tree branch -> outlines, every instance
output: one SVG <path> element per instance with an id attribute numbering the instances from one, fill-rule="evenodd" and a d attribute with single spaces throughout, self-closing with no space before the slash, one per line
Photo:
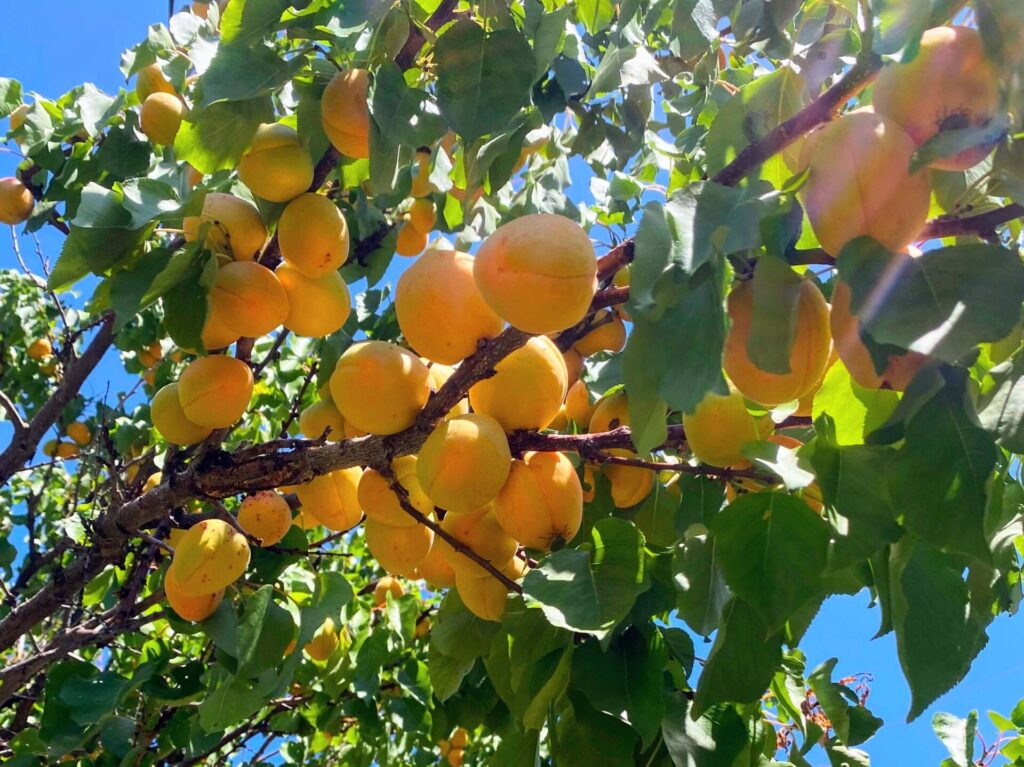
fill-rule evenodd
<path id="1" fill-rule="evenodd" d="M 402 48 L 395 58 L 395 63 L 403 70 L 409 69 L 415 62 L 417 56 L 426 41 L 426 37 L 419 27 L 414 25 L 410 30 L 410 34 Z M 442 0 L 434 12 L 428 19 L 425 25 L 430 31 L 435 32 L 454 18 L 454 12 L 458 4 L 458 0 Z"/>
<path id="2" fill-rule="evenodd" d="M 974 235 L 994 237 L 996 228 L 1013 220 L 1024 216 L 1024 205 L 1017 203 L 1012 203 L 1003 207 L 973 216 L 961 217 L 939 217 L 929 222 L 919 239 L 942 238 L 963 235 Z"/>

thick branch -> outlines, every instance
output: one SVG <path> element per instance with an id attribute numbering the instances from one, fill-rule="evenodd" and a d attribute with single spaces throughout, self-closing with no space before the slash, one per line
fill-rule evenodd
<path id="1" fill-rule="evenodd" d="M 1013 220 L 1024 216 L 1024 205 L 1014 203 L 978 215 L 958 218 L 941 217 L 930 221 L 918 239 L 922 240 L 965 235 L 994 236 L 996 228 Z"/>
<path id="2" fill-rule="evenodd" d="M 420 27 L 412 26 L 409 36 L 402 49 L 395 58 L 395 63 L 403 70 L 409 69 L 415 62 L 417 55 L 427 40 Z M 443 0 L 424 25 L 434 33 L 447 23 L 453 19 L 455 10 L 458 4 L 458 0 Z"/>

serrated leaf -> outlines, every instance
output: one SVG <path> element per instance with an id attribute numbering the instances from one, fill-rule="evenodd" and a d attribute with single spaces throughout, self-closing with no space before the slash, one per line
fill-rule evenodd
<path id="1" fill-rule="evenodd" d="M 296 56 L 288 60 L 281 59 L 272 49 L 262 45 L 247 47 L 222 45 L 199 81 L 200 101 L 194 106 L 199 110 L 221 101 L 245 101 L 268 96 L 292 79 L 306 62 L 304 57 Z"/>
<path id="2" fill-rule="evenodd" d="M 370 111 L 385 143 L 390 144 L 403 144 L 409 147 L 430 146 L 445 133 L 447 126 L 428 93 L 422 90 L 409 87 L 397 65 L 390 61 L 383 64 L 375 73 L 372 91 L 370 95 Z"/>
<path id="3" fill-rule="evenodd" d="M 989 375 L 994 379 L 994 385 L 983 398 L 984 405 L 979 414 L 980 424 L 1005 448 L 1016 453 L 1024 453 L 1024 355 L 1017 356 L 990 370 Z"/>
<path id="4" fill-rule="evenodd" d="M 687 537 L 678 547 L 673 558 L 674 579 L 677 590 L 677 613 L 695 633 L 707 637 L 719 626 L 723 610 L 731 595 L 721 571 L 715 540 L 707 535 Z"/>

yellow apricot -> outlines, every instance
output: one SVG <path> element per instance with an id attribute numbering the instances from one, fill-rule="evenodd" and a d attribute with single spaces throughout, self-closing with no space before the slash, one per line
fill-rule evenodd
<path id="1" fill-rule="evenodd" d="M 287 263 L 282 263 L 275 272 L 287 296 L 289 311 L 283 322 L 284 326 L 298 335 L 310 337 L 323 337 L 335 332 L 343 326 L 351 311 L 351 296 L 345 283 L 338 272 L 329 272 L 318 278 L 308 277 Z"/>
<path id="2" fill-rule="evenodd" d="M 382 608 L 386 606 L 388 593 L 396 600 L 405 594 L 405 589 L 401 582 L 398 578 L 389 575 L 380 578 L 374 588 L 373 594 L 375 605 Z"/>
<path id="3" fill-rule="evenodd" d="M 908 61 L 887 65 L 880 73 L 873 88 L 873 106 L 878 113 L 898 123 L 917 144 L 922 144 L 939 133 L 950 130 L 982 127 L 995 115 L 999 105 L 999 78 L 995 65 L 986 58 L 985 45 L 979 30 L 963 26 L 944 26 L 925 30 L 917 54 Z M 965 170 L 975 165 L 990 152 L 994 144 L 972 148 L 933 162 L 932 167 L 952 171 Z"/>
<path id="4" fill-rule="evenodd" d="M 232 261 L 219 269 L 213 289 L 211 300 L 222 304 L 226 311 L 226 324 L 246 337 L 259 337 L 280 326 L 289 315 L 290 307 L 288 295 L 275 273 L 266 267 L 254 261 Z"/>
<path id="5" fill-rule="evenodd" d="M 452 734 L 449 740 L 451 748 L 456 749 L 463 749 L 466 747 L 468 740 L 468 731 L 462 727 L 457 727 L 455 731 Z"/>
<path id="6" fill-rule="evenodd" d="M 593 323 L 594 329 L 590 331 L 572 346 L 580 354 L 585 357 L 604 351 L 616 353 L 624 348 L 626 341 L 626 330 L 622 318 L 612 310 L 605 309 L 595 314 Z"/>
<path id="7" fill-rule="evenodd" d="M 843 116 L 820 129 L 809 149 L 808 176 L 799 195 L 818 240 L 828 253 L 836 256 L 848 242 L 860 236 L 870 236 L 891 251 L 898 251 L 912 241 L 924 227 L 930 204 L 929 177 L 924 169 L 910 176 L 909 165 L 917 145 L 897 123 L 872 112 L 859 110 Z"/>
<path id="8" fill-rule="evenodd" d="M 442 529 L 455 539 L 484 559 L 498 567 L 503 567 L 514 555 L 517 549 L 517 541 L 509 535 L 500 523 L 492 506 L 488 504 L 471 511 L 447 514 L 441 524 Z M 453 548 L 448 548 L 445 552 L 449 566 L 457 573 L 468 571 L 476 573 L 484 573 L 483 568 L 467 556 Z"/>
<path id="9" fill-rule="evenodd" d="M 692 413 L 683 413 L 682 422 L 690 451 L 703 463 L 719 467 L 747 467 L 750 461 L 742 454 L 742 447 L 745 443 L 759 440 L 761 435 L 754 417 L 748 412 L 742 395 L 737 390 L 725 395 L 708 392 Z"/>
<path id="10" fill-rule="evenodd" d="M 655 477 L 654 472 L 645 468 L 618 464 L 603 464 L 602 473 L 608 478 L 611 488 L 611 494 L 615 508 L 629 508 L 636 505 L 646 498 L 653 488 Z M 637 457 L 631 451 L 620 449 L 608 449 L 608 453 L 615 456 L 626 457 Z"/>
<path id="11" fill-rule="evenodd" d="M 350 237 L 346 219 L 336 205 L 324 195 L 306 193 L 298 196 L 285 207 L 278 224 L 277 233 L 282 259 L 307 277 L 316 278 L 335 271 L 345 263 L 349 255 Z"/>
<path id="12" fill-rule="evenodd" d="M 429 234 L 433 229 L 436 222 L 436 207 L 433 200 L 423 198 L 414 200 L 409 209 L 409 216 L 407 223 L 415 229 L 424 234 Z"/>
<path id="13" fill-rule="evenodd" d="M 757 403 L 770 407 L 799 399 L 813 389 L 824 373 L 831 350 L 831 334 L 829 326 L 829 307 L 821 292 L 813 282 L 804 278 L 799 286 L 794 333 L 789 358 L 790 372 L 782 374 L 770 373 L 757 367 L 748 355 L 748 341 L 751 331 L 754 308 L 754 280 L 741 283 L 730 292 L 727 302 L 731 325 L 726 339 L 723 363 L 726 374 L 743 395 Z"/>
<path id="14" fill-rule="evenodd" d="M 555 343 L 545 336 L 536 336 L 495 365 L 495 374 L 474 384 L 469 391 L 470 404 L 475 412 L 492 416 L 507 431 L 522 429 L 545 429 L 554 419 L 567 393 L 567 372 L 562 355 Z"/>
<path id="15" fill-rule="evenodd" d="M 292 523 L 291 510 L 286 500 L 278 493 L 272 490 L 263 490 L 248 496 L 242 501 L 238 514 L 238 522 L 245 532 L 259 540 L 264 547 L 276 544 L 284 537 Z"/>
<path id="16" fill-rule="evenodd" d="M 363 69 L 349 69 L 341 71 L 333 77 L 324 90 L 321 99 L 321 116 L 324 131 L 335 148 L 344 155 L 353 158 L 369 158 L 369 138 L 370 118 L 367 99 L 369 81 L 368 72 Z"/>
<path id="17" fill-rule="evenodd" d="M 400 256 L 411 257 L 419 255 L 427 246 L 429 239 L 429 233 L 422 232 L 417 229 L 408 222 L 406 222 L 401 225 L 396 243 L 396 254 Z"/>
<path id="18" fill-rule="evenodd" d="M 359 466 L 336 470 L 319 476 L 307 483 L 296 486 L 295 491 L 298 497 L 304 513 L 312 516 L 320 523 L 332 531 L 346 531 L 356 526 L 362 517 L 362 511 L 359 505 L 357 491 L 362 472 Z"/>
<path id="19" fill-rule="evenodd" d="M 48 338 L 41 338 L 32 342 L 27 348 L 26 352 L 30 359 L 41 360 L 51 356 L 53 351 L 52 344 Z"/>
<path id="20" fill-rule="evenodd" d="M 503 583 L 490 574 L 478 568 L 478 570 L 465 572 L 456 571 L 456 587 L 460 598 L 470 612 L 483 620 L 499 621 L 505 610 L 508 591 Z M 460 760 L 462 751 L 457 749 L 449 752 L 448 758 L 457 753 Z"/>
<path id="21" fill-rule="evenodd" d="M 211 593 L 194 596 L 184 593 L 174 577 L 172 570 L 168 569 L 164 579 L 164 588 L 165 596 L 169 605 L 180 618 L 193 622 L 202 621 L 214 613 L 222 601 L 224 594 L 224 590 L 220 589 Z"/>
<path id="22" fill-rule="evenodd" d="M 504 324 L 481 297 L 473 277 L 473 256 L 458 251 L 433 249 L 427 251 L 402 273 L 397 282 L 395 293 L 395 305 L 398 322 L 404 336 L 416 352 L 432 361 L 448 365 L 457 363 L 477 350 L 479 341 L 499 335 Z"/>
<path id="23" fill-rule="evenodd" d="M 417 464 L 417 475 L 422 488 L 436 505 L 451 512 L 468 512 L 489 503 L 498 495 L 508 476 L 511 456 L 506 437 L 499 423 L 491 417 L 480 413 L 472 413 L 451 418 L 438 424 L 420 449 Z"/>
<path id="24" fill-rule="evenodd" d="M 300 510 L 293 518 L 293 523 L 301 529 L 304 530 L 311 530 L 317 528 L 320 524 L 319 520 L 311 513 L 307 513 Z"/>
<path id="25" fill-rule="evenodd" d="M 424 359 L 425 364 L 429 363 L 428 366 L 430 377 L 430 387 L 432 392 L 437 392 L 455 372 L 455 368 L 442 364 L 434 363 L 430 363 L 429 360 Z M 470 408 L 468 398 L 463 397 L 451 408 L 446 416 L 450 418 L 454 416 L 468 413 Z"/>
<path id="26" fill-rule="evenodd" d="M 367 436 L 368 432 L 359 429 L 345 421 L 344 428 L 345 439 L 355 439 L 361 437 Z"/>
<path id="27" fill-rule="evenodd" d="M 85 423 L 79 422 L 74 422 L 67 427 L 66 431 L 67 435 L 77 443 L 82 446 L 89 444 L 92 438 L 92 434 L 90 429 Z"/>
<path id="28" fill-rule="evenodd" d="M 431 629 L 432 623 L 428 615 L 423 615 L 417 619 L 415 626 L 415 638 L 421 638 L 428 635 Z"/>
<path id="29" fill-rule="evenodd" d="M 452 550 L 450 545 L 439 536 L 435 534 L 434 540 L 427 555 L 417 566 L 416 575 L 426 581 L 431 587 L 436 588 L 450 587 L 455 585 L 455 572 L 448 562 L 447 552 Z"/>
<path id="30" fill-rule="evenodd" d="M 613 430 L 622 426 L 630 426 L 627 394 L 624 390 L 620 389 L 611 394 L 601 398 L 594 407 L 587 430 L 592 433 L 599 433 Z"/>
<path id="31" fill-rule="evenodd" d="M 153 426 L 167 442 L 181 446 L 191 445 L 202 441 L 212 433 L 213 427 L 199 426 L 188 419 L 179 399 L 179 383 L 170 383 L 158 390 L 152 399 L 150 408 Z"/>
<path id="32" fill-rule="evenodd" d="M 549 550 L 556 539 L 568 542 L 574 538 L 582 523 L 583 497 L 582 487 L 574 466 L 562 453 L 526 453 L 522 460 L 513 461 L 508 479 L 494 503 L 494 513 L 502 528 L 513 538 L 527 547 L 544 551 Z"/>
<path id="33" fill-rule="evenodd" d="M 313 181 L 313 164 L 308 151 L 293 128 L 280 123 L 267 123 L 259 126 L 250 147 L 242 156 L 237 167 L 239 178 L 254 194 L 272 202 L 286 202 L 305 192 Z"/>
<path id="34" fill-rule="evenodd" d="M 300 432 L 309 439 L 318 439 L 326 433 L 328 440 L 337 442 L 345 439 L 344 429 L 345 425 L 343 418 L 331 401 L 322 400 L 313 404 L 301 411 L 299 418 Z"/>
<path id="35" fill-rule="evenodd" d="M 250 261 L 261 251 L 267 238 L 267 230 L 255 205 L 234 195 L 209 191 L 204 199 L 201 216 L 184 217 L 183 226 L 186 241 L 195 241 L 203 224 L 208 224 L 205 245 L 214 252 L 227 255 L 238 261 Z"/>
<path id="36" fill-rule="evenodd" d="M 434 188 L 429 179 L 430 173 L 430 166 L 431 152 L 428 150 L 417 150 L 416 157 L 416 167 L 413 172 L 410 195 L 415 198 L 422 198 L 427 196 L 433 192 Z"/>
<path id="37" fill-rule="evenodd" d="M 142 492 L 147 492 L 158 486 L 162 480 L 162 472 L 157 471 L 148 477 L 143 485 Z"/>
<path id="38" fill-rule="evenodd" d="M 226 294 L 215 290 L 210 293 L 208 303 L 208 313 L 205 321 L 201 338 L 205 349 L 209 351 L 224 348 L 235 342 L 241 337 L 241 333 L 231 324 L 229 301 Z"/>
<path id="39" fill-rule="evenodd" d="M 597 287 L 597 261 L 593 246 L 586 232 L 575 221 L 556 214 L 538 213 L 516 219 L 499 227 L 481 245 L 474 264 L 474 275 L 482 295 L 496 313 L 514 326 L 528 333 L 540 334 L 557 332 L 577 324 L 586 314 Z"/>
<path id="40" fill-rule="evenodd" d="M 35 200 L 32 193 L 24 183 L 15 177 L 0 178 L 0 224 L 19 225 L 28 219 L 34 208 Z"/>
<path id="41" fill-rule="evenodd" d="M 140 102 L 145 102 L 148 97 L 154 93 L 159 92 L 170 94 L 176 94 L 174 87 L 166 77 L 158 64 L 154 62 L 140 70 L 136 75 L 136 84 L 135 89 Z"/>
<path id="42" fill-rule="evenodd" d="M 196 358 L 188 364 L 179 379 L 178 396 L 186 418 L 193 423 L 207 428 L 225 428 L 236 422 L 248 407 L 253 392 L 253 376 L 250 367 L 245 363 L 232 357 L 222 356 Z"/>
<path id="43" fill-rule="evenodd" d="M 48 457 L 56 457 L 60 443 L 60 441 L 56 439 L 52 439 L 45 442 L 41 448 L 41 452 Z"/>
<path id="44" fill-rule="evenodd" d="M 240 578 L 249 564 L 250 550 L 246 538 L 227 522 L 219 519 L 202 520 L 189 529 L 182 537 L 175 549 L 169 571 L 174 577 L 182 593 L 191 596 L 199 596 L 223 589 Z"/>
<path id="45" fill-rule="evenodd" d="M 306 654 L 315 661 L 325 662 L 338 648 L 340 643 L 339 635 L 333 619 L 327 618 L 321 626 L 317 629 L 312 638 L 304 647 Z"/>
<path id="46" fill-rule="evenodd" d="M 577 381 L 568 388 L 565 400 L 564 407 L 566 417 L 577 424 L 584 425 L 589 425 L 596 408 L 591 402 L 589 389 L 583 381 Z"/>
<path id="47" fill-rule="evenodd" d="M 417 524 L 417 520 L 403 509 L 389 482 L 380 472 L 370 468 L 363 472 L 358 488 L 358 498 L 359 504 L 368 519 L 373 519 L 385 524 L 402 527 Z M 416 456 L 402 456 L 393 461 L 392 470 L 398 482 L 407 492 L 411 505 L 425 516 L 433 513 L 434 505 L 421 488 L 416 472 Z"/>
<path id="48" fill-rule="evenodd" d="M 172 146 L 186 112 L 186 106 L 177 95 L 163 92 L 156 92 L 149 95 L 145 100 L 142 106 L 140 118 L 140 126 L 142 131 L 152 143 L 167 146 Z"/>
<path id="49" fill-rule="evenodd" d="M 584 369 L 584 364 L 583 357 L 579 352 L 574 349 L 570 349 L 563 353 L 563 360 L 565 361 L 567 372 L 567 383 L 570 386 L 580 380 Z"/>
<path id="50" fill-rule="evenodd" d="M 411 578 L 415 576 L 415 568 L 427 557 L 435 536 L 433 531 L 424 525 L 416 525 L 400 527 L 385 524 L 368 518 L 364 526 L 366 542 L 371 553 L 381 567 L 391 573 Z"/>
<path id="51" fill-rule="evenodd" d="M 74 458 L 79 455 L 79 446 L 72 442 L 59 442 L 51 446 L 48 442 L 47 446 L 51 448 L 53 452 L 48 454 L 58 458 L 67 459 Z M 46 448 L 43 449 L 45 453 Z"/>
<path id="52" fill-rule="evenodd" d="M 380 341 L 367 341 L 354 344 L 341 355 L 330 378 L 331 396 L 346 422 L 369 433 L 383 435 L 395 434 L 411 426 L 428 399 L 430 392 L 428 368 L 414 354 L 394 344 Z"/>

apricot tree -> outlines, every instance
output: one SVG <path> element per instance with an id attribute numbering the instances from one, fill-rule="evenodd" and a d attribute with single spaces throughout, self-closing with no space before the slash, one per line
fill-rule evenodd
<path id="1" fill-rule="evenodd" d="M 20 269 L 0 272 L 0 391 L 6 446 L 0 454 L 0 753 L 9 765 L 333 764 L 614 765 L 868 764 L 863 745 L 879 727 L 856 676 L 839 677 L 836 658 L 807 658 L 798 647 L 823 602 L 835 594 L 869 593 L 883 633 L 893 633 L 916 717 L 964 677 L 986 642 L 988 624 L 1017 609 L 1024 542 L 1024 399 L 1021 99 L 1024 88 L 1024 11 L 1018 0 L 878 0 L 771 3 L 748 0 L 524 0 L 506 3 L 218 0 L 180 9 L 121 57 L 126 86 L 110 96 L 89 83 L 51 100 L 0 77 L 0 111 L 18 170 L 0 181 L 0 222 L 11 225 Z M 19 243 L 45 228 L 64 238 L 58 259 L 33 273 Z M 972 753 L 976 720 L 938 715 L 937 728 L 954 755 Z"/>

